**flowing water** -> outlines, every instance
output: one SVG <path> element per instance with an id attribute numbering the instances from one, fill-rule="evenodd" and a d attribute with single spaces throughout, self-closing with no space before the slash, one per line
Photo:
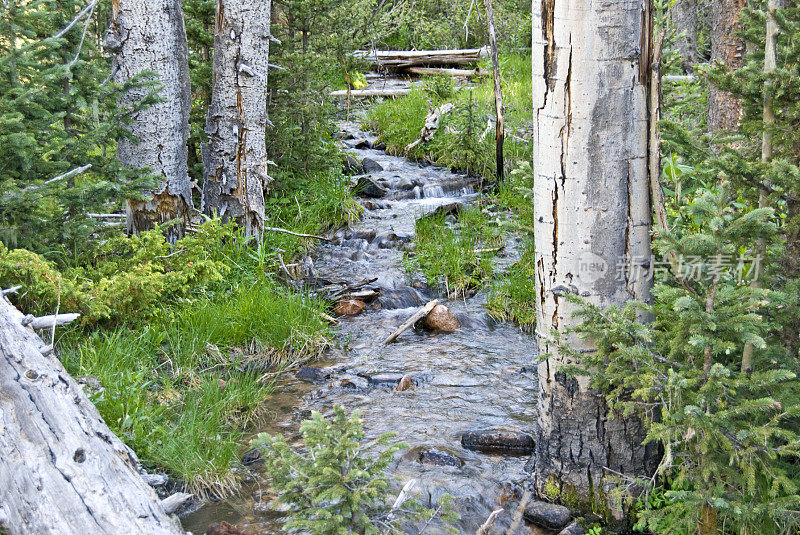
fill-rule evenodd
<path id="1" fill-rule="evenodd" d="M 490 428 L 533 433 L 537 397 L 534 340 L 512 325 L 494 323 L 486 314 L 484 293 L 461 300 L 442 300 L 457 316 L 464 327 L 453 334 L 428 334 L 410 329 L 385 348 L 380 342 L 430 299 L 442 296 L 411 278 L 402 265 L 403 251 L 411 246 L 416 219 L 442 205 L 475 199 L 472 179 L 435 166 L 425 166 L 369 148 L 353 148 L 362 140 L 375 141 L 351 123 L 342 124 L 347 151 L 360 159 L 370 158 L 384 169 L 369 174 L 388 191 L 386 197 L 363 201 L 367 208 L 361 220 L 332 234 L 333 242 L 318 246 L 311 255 L 315 276 L 321 280 L 357 282 L 377 278 L 369 287 L 380 288 L 381 296 L 360 315 L 344 318 L 336 328 L 338 345 L 319 366 L 333 366 L 334 374 L 328 383 L 310 384 L 291 376 L 283 377 L 271 402 L 275 412 L 263 431 L 296 437 L 300 421 L 313 409 L 328 414 L 334 404 L 361 410 L 368 438 L 390 431 L 412 446 L 390 466 L 399 486 L 414 477 L 421 502 L 431 504 L 446 492 L 454 495 L 461 520 L 457 527 L 463 533 L 473 534 L 493 509 L 504 508 L 493 533 L 504 533 L 517 507 L 526 479 L 526 457 L 476 452 L 462 448 L 460 438 L 463 431 Z M 281 517 L 256 468 L 241 495 L 216 504 L 209 504 L 184 519 L 185 528 L 200 534 L 210 522 L 224 520 L 255 533 L 279 533 Z M 394 391 L 398 378 L 410 373 L 417 386 L 405 392 Z M 515 248 L 512 242 L 508 247 L 512 261 Z M 534 533 L 524 526 L 516 533 Z"/>

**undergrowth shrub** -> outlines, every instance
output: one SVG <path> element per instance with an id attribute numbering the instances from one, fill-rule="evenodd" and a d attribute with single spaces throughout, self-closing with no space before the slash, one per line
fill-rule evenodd
<path id="1" fill-rule="evenodd" d="M 360 412 L 356 411 L 348 416 L 344 408 L 338 405 L 333 408 L 333 416 L 329 420 L 316 411 L 300 425 L 304 444 L 303 450 L 298 450 L 289 445 L 282 435 L 274 436 L 264 433 L 259 434 L 255 443 L 262 453 L 273 488 L 280 493 L 279 501 L 289 506 L 288 518 L 284 526 L 285 531 L 298 530 L 316 535 L 327 535 L 333 533 L 344 535 L 376 535 L 380 533 L 407 533 L 403 526 L 409 523 L 432 523 L 437 520 L 447 532 L 458 533 L 451 525 L 459 518 L 452 509 L 453 499 L 448 495 L 443 496 L 435 509 L 426 508 L 415 499 L 409 499 L 399 504 L 395 503 L 390 478 L 386 471 L 395 454 L 408 446 L 404 443 L 392 443 L 393 434 L 386 433 L 366 443 Z"/>

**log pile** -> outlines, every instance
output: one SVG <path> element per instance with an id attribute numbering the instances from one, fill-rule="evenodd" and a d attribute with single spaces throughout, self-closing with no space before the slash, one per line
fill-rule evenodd
<path id="1" fill-rule="evenodd" d="M 411 67 L 420 67 L 466 65 L 472 65 L 488 55 L 488 48 L 474 49 L 434 50 L 408 51 L 359 51 L 354 54 L 368 61 L 374 69 L 380 70 L 399 71 Z"/>
<path id="2" fill-rule="evenodd" d="M 171 535 L 185 532 L 168 517 L 154 492 L 138 473 L 139 463 L 134 453 L 111 432 L 81 388 L 67 373 L 59 361 L 30 327 L 22 326 L 26 319 L 4 296 L 0 296 L 0 449 L 0 532 L 11 534 L 62 534 L 66 533 Z M 46 326 L 59 323 L 57 317 L 44 322 L 27 321 L 28 325 L 39 324 Z"/>

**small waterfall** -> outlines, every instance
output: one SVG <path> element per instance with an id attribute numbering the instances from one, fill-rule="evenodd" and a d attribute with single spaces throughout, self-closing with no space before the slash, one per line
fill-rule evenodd
<path id="1" fill-rule="evenodd" d="M 426 198 L 442 198 L 447 196 L 445 193 L 444 189 L 441 185 L 436 184 L 432 185 L 423 185 L 423 196 Z"/>

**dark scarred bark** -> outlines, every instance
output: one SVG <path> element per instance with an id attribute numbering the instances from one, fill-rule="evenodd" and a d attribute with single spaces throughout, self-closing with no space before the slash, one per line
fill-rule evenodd
<path id="1" fill-rule="evenodd" d="M 711 9 L 712 15 L 712 51 L 711 60 L 721 62 L 731 70 L 739 69 L 743 64 L 745 48 L 744 42 L 738 37 L 740 26 L 739 17 L 744 4 L 744 0 L 713 0 Z M 741 103 L 728 93 L 720 90 L 712 85 L 709 89 L 708 101 L 709 105 L 709 114 L 708 125 L 710 131 L 727 130 L 737 129 L 741 117 L 742 111 Z"/>

